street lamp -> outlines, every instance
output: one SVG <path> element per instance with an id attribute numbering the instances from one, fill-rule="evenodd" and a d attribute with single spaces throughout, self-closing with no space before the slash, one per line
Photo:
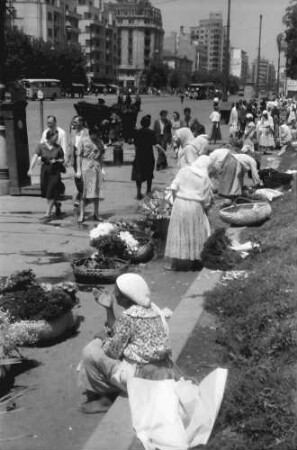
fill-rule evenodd
<path id="1" fill-rule="evenodd" d="M 285 50 L 285 37 L 283 33 L 279 33 L 277 36 L 276 43 L 277 41 L 278 55 L 278 59 L 277 78 L 277 95 L 279 95 L 280 83 L 280 62 L 281 52 Z"/>
<path id="2" fill-rule="evenodd" d="M 226 55 L 224 79 L 223 101 L 228 101 L 228 90 L 229 80 L 230 60 L 230 24 L 231 4 L 231 0 L 228 0 L 228 6 L 227 23 L 227 27 L 226 48 Z"/>

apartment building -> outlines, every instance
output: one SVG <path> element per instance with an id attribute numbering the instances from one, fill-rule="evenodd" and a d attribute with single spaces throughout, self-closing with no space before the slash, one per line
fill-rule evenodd
<path id="1" fill-rule="evenodd" d="M 21 29 L 28 35 L 53 43 L 53 50 L 56 45 L 74 43 L 80 44 L 87 60 L 87 78 L 89 82 L 116 83 L 118 75 L 118 51 L 117 47 L 118 39 L 116 23 L 112 15 L 105 6 L 104 0 L 10 0 L 13 11 L 11 19 L 11 26 Z"/>
<path id="2" fill-rule="evenodd" d="M 274 64 L 270 62 L 265 58 L 261 58 L 259 62 L 259 73 L 258 70 L 258 61 L 259 60 L 255 59 L 252 64 L 252 81 L 255 87 L 258 80 L 258 89 L 260 94 L 266 95 L 270 91 L 275 89 L 276 79 L 276 73 Z"/>
<path id="3" fill-rule="evenodd" d="M 152 62 L 158 62 L 162 61 L 163 38 L 164 33 L 161 13 L 159 9 L 152 6 L 149 0 L 118 0 L 114 3 L 109 3 L 105 6 L 112 13 L 115 18 L 118 31 L 118 53 L 119 59 L 118 76 L 119 84 L 124 87 L 131 88 L 138 88 L 142 85 L 146 71 Z"/>
<path id="4" fill-rule="evenodd" d="M 203 19 L 199 21 L 199 25 L 194 27 L 190 27 L 191 41 L 196 43 L 200 48 L 204 57 L 200 63 L 199 70 L 206 70 L 212 72 L 223 71 L 226 57 L 226 31 L 223 23 L 222 12 L 211 12 L 208 19 Z"/>
<path id="5" fill-rule="evenodd" d="M 249 72 L 248 61 L 248 57 L 246 52 L 238 48 L 236 48 L 232 47 L 230 51 L 230 75 L 232 75 L 237 77 L 241 79 L 244 84 L 248 78 Z"/>

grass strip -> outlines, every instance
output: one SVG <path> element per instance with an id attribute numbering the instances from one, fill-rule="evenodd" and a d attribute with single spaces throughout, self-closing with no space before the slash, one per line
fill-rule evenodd
<path id="1" fill-rule="evenodd" d="M 248 270 L 249 278 L 229 280 L 225 285 L 220 284 L 213 291 L 206 293 L 206 311 L 216 317 L 217 324 L 216 344 L 220 349 L 220 364 L 230 369 L 224 401 L 212 436 L 204 450 L 297 450 L 297 294 L 297 200 L 295 179 L 291 190 L 272 203 L 272 218 L 259 228 L 247 228 L 241 235 L 243 241 L 253 239 L 261 243 L 261 251 L 243 261 L 235 269 Z M 286 152 L 283 156 L 279 171 L 297 168 L 297 152 Z"/>

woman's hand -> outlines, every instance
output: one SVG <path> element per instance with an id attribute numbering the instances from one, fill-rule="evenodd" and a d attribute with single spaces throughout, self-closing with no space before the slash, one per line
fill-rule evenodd
<path id="1" fill-rule="evenodd" d="M 32 171 L 30 168 L 27 173 L 27 174 L 30 178 L 32 175 Z"/>
<path id="2" fill-rule="evenodd" d="M 81 172 L 79 171 L 77 171 L 75 175 L 76 178 L 80 179 L 81 177 Z"/>
<path id="3" fill-rule="evenodd" d="M 111 309 L 113 305 L 113 296 L 107 290 L 101 291 L 95 288 L 93 288 L 92 291 L 95 301 L 100 305 L 106 308 L 107 309 Z"/>

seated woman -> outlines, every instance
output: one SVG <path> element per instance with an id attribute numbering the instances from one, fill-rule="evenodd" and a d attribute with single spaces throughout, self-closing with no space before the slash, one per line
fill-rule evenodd
<path id="1" fill-rule="evenodd" d="M 167 270 L 180 270 L 184 268 L 191 269 L 201 269 L 201 264 L 200 257 L 204 244 L 210 235 L 210 227 L 206 213 L 212 202 L 212 184 L 208 175 L 208 170 L 210 162 L 210 157 L 203 155 L 199 157 L 190 165 L 183 167 L 177 174 L 171 185 L 174 200 L 169 225 L 165 251 L 165 257 L 170 258 L 170 265 L 163 267 Z"/>
<path id="2" fill-rule="evenodd" d="M 133 376 L 152 379 L 169 379 L 175 377 L 173 364 L 171 360 L 171 348 L 169 342 L 169 329 L 163 312 L 151 301 L 149 287 L 143 278 L 138 274 L 129 273 L 118 276 L 113 296 L 105 292 L 98 297 L 99 291 L 94 290 L 95 299 L 107 310 L 106 334 L 97 337 L 84 348 L 82 361 L 80 365 L 80 380 L 87 398 L 87 402 L 81 406 L 81 411 L 87 414 L 105 411 L 110 405 L 113 397 L 122 392 L 127 393 L 127 379 Z M 125 310 L 117 320 L 114 315 L 113 302 L 115 296 L 117 303 Z"/>

